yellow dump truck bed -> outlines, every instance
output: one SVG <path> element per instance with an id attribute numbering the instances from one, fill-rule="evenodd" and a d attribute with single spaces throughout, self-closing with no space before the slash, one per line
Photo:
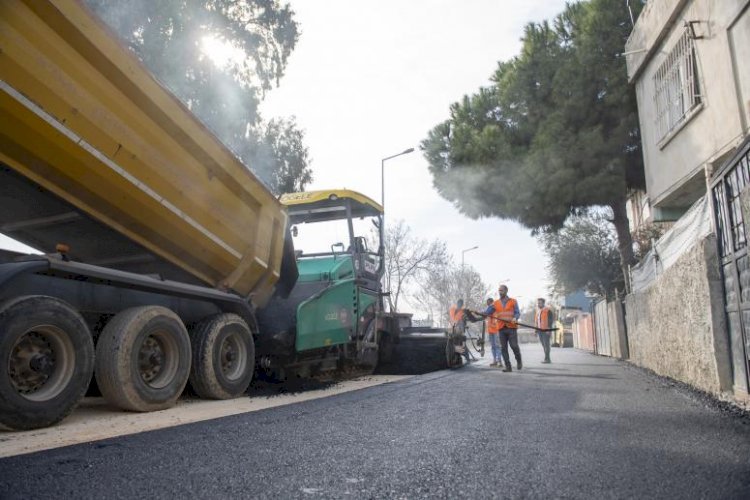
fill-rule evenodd
<path id="1" fill-rule="evenodd" d="M 9 181 L 2 180 L 0 232 L 35 245 L 69 244 L 72 254 L 122 269 L 141 259 L 157 259 L 149 268 L 173 278 L 177 270 L 199 282 L 253 296 L 256 305 L 264 304 L 279 276 L 287 214 L 271 192 L 172 95 L 161 86 L 144 67 L 83 5 L 73 0 L 17 0 L 0 2 L 0 161 Z M 87 219 L 84 226 L 74 224 L 79 219 Z"/>

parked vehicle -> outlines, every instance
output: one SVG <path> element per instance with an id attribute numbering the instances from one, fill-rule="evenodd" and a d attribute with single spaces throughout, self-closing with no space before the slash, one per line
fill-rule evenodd
<path id="1" fill-rule="evenodd" d="M 0 426 L 18 431 L 56 424 L 73 410 L 89 388 L 93 376 L 106 401 L 125 410 L 152 411 L 172 406 L 189 381 L 195 393 L 204 398 L 225 399 L 244 394 L 255 372 L 277 378 L 346 372 L 371 372 L 399 341 L 399 319 L 383 312 L 380 281 L 383 271 L 383 245 L 367 246 L 366 233 L 355 233 L 355 223 L 364 218 L 382 224 L 382 207 L 362 194 L 341 190 L 287 195 L 279 200 L 77 2 L 65 0 L 0 2 L 0 232 L 47 253 L 36 256 L 0 251 Z M 295 254 L 291 227 L 341 222 L 347 230 L 324 251 Z"/>

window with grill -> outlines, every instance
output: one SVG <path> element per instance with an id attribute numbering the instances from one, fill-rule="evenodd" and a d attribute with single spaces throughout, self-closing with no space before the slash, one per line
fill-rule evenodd
<path id="1" fill-rule="evenodd" d="M 739 158 L 739 159 L 720 182 L 712 189 L 717 213 L 717 232 L 719 236 L 721 256 L 724 257 L 747 246 L 747 241 L 740 201 L 740 194 L 750 183 L 750 149 Z"/>
<path id="2" fill-rule="evenodd" d="M 695 46 L 689 30 L 685 30 L 654 75 L 656 122 L 657 142 L 660 142 L 685 121 L 699 108 L 702 103 Z"/>

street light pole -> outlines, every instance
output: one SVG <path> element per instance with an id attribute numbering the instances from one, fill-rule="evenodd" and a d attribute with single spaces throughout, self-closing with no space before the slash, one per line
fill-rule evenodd
<path id="1" fill-rule="evenodd" d="M 387 160 L 403 155 L 411 153 L 414 151 L 414 148 L 410 148 L 405 150 L 400 153 L 381 159 L 381 206 L 384 210 L 384 165 Z"/>
<path id="2" fill-rule="evenodd" d="M 479 248 L 478 246 L 474 246 L 474 247 L 463 250 L 462 251 L 462 260 L 461 267 L 463 270 L 464 266 L 464 257 L 465 253 Z"/>
<path id="3" fill-rule="evenodd" d="M 476 246 L 462 250 L 461 272 L 461 276 L 462 284 L 464 288 L 463 293 L 465 300 L 468 300 L 467 293 L 468 295 L 468 290 L 466 285 L 465 268 L 464 260 L 465 253 L 480 248 L 477 246 Z"/>
<path id="4" fill-rule="evenodd" d="M 411 153 L 414 151 L 414 148 L 409 148 L 397 154 L 386 157 L 381 160 L 381 206 L 383 210 L 383 215 L 381 223 L 381 229 L 380 233 L 381 245 L 385 245 L 385 217 L 384 194 L 384 166 L 386 161 L 393 158 L 403 155 Z"/>

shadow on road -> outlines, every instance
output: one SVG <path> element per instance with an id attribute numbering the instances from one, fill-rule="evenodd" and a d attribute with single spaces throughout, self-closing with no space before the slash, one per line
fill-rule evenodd
<path id="1" fill-rule="evenodd" d="M 610 374 L 593 374 L 587 375 L 577 374 L 573 374 L 557 372 L 541 372 L 536 370 L 528 370 L 528 372 L 540 377 L 563 378 L 586 378 L 606 380 L 615 380 L 621 378 Z"/>

